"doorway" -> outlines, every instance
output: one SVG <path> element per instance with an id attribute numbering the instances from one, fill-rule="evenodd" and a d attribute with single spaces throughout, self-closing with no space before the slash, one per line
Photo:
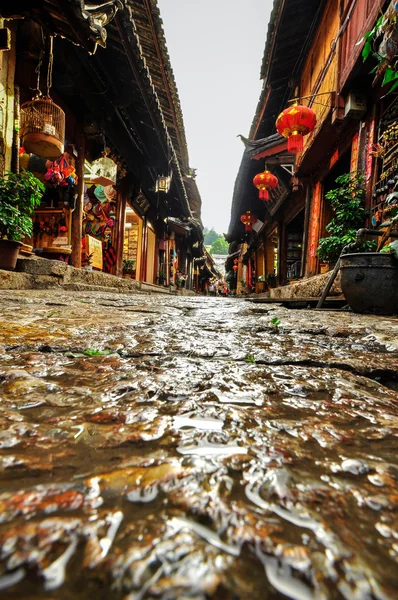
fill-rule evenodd
<path id="1" fill-rule="evenodd" d="M 286 225 L 286 280 L 290 282 L 300 278 L 302 260 L 304 225 L 304 208 Z"/>

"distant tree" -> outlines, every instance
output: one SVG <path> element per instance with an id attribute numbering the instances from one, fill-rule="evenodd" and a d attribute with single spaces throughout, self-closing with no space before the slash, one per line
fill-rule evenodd
<path id="1" fill-rule="evenodd" d="M 211 244 L 210 253 L 211 254 L 218 255 L 216 254 L 222 255 L 226 255 L 228 254 L 229 246 L 228 242 L 225 240 L 224 236 L 221 236 L 218 238 Z"/>
<path id="2" fill-rule="evenodd" d="M 221 237 L 214 229 L 213 227 L 212 229 L 205 234 L 204 238 L 204 242 L 205 246 L 211 246 L 211 245 L 217 238 Z"/>
<path id="3" fill-rule="evenodd" d="M 204 237 L 209 231 L 209 230 L 206 226 L 205 228 L 204 226 L 203 231 Z"/>

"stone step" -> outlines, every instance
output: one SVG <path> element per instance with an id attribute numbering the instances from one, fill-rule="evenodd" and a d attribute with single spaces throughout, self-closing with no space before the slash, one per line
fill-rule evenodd
<path id="1" fill-rule="evenodd" d="M 66 283 L 62 285 L 62 289 L 69 291 L 80 291 L 95 292 L 114 293 L 118 293 L 122 290 L 116 287 L 113 287 L 97 285 L 82 283 Z"/>

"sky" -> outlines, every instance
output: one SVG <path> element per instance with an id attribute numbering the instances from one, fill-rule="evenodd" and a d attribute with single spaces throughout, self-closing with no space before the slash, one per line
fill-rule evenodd
<path id="1" fill-rule="evenodd" d="M 226 233 L 228 229 L 234 183 L 245 146 L 236 135 L 241 134 L 247 137 L 261 91 L 260 71 L 271 9 L 274 0 L 158 0 L 168 49 L 182 107 L 191 167 L 197 169 L 197 182 L 202 199 L 202 221 L 207 228 L 213 227 L 220 233 Z"/>

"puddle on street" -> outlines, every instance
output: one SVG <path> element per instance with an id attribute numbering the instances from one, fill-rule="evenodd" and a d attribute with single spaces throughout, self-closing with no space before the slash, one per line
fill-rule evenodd
<path id="1" fill-rule="evenodd" d="M 271 315 L 240 300 L 98 295 L 98 303 L 64 293 L 61 306 L 54 291 L 27 299 L 20 295 L 2 305 L 0 343 L 0 593 L 10 598 L 150 600 L 180 598 L 240 600 L 270 598 L 383 600 L 396 597 L 398 550 L 397 492 L 398 398 L 394 375 L 398 365 L 397 320 L 374 321 L 377 331 L 371 336 L 372 320 L 351 314 L 296 312 L 274 307 Z M 277 313 L 282 330 L 274 331 L 268 321 Z"/>

